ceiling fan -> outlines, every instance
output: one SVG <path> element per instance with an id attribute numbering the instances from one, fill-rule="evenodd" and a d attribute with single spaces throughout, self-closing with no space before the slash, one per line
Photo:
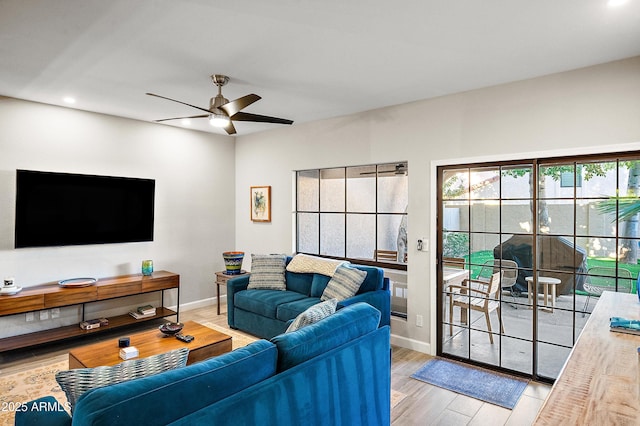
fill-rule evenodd
<path id="1" fill-rule="evenodd" d="M 406 176 L 408 174 L 407 165 L 406 163 L 399 163 L 395 165 L 393 169 L 387 170 L 382 170 L 378 169 L 377 171 L 365 172 L 361 172 L 360 175 L 366 175 L 375 174 L 377 173 L 378 175 L 383 174 L 387 174 L 402 175 Z"/>
<path id="2" fill-rule="evenodd" d="M 232 121 L 241 121 L 271 123 L 292 125 L 292 120 L 242 112 L 240 111 L 248 106 L 261 99 L 261 97 L 255 94 L 250 94 L 239 98 L 231 102 L 222 95 L 222 86 L 226 85 L 229 81 L 229 77 L 224 75 L 215 74 L 211 76 L 212 81 L 218 88 L 218 94 L 214 97 L 210 99 L 210 104 L 209 108 L 200 107 L 163 96 L 151 93 L 145 93 L 148 95 L 176 102 L 206 112 L 205 114 L 183 117 L 178 117 L 154 120 L 156 122 L 160 122 L 179 119 L 202 118 L 208 118 L 212 126 L 224 128 L 229 135 L 236 134 L 236 130 Z"/>

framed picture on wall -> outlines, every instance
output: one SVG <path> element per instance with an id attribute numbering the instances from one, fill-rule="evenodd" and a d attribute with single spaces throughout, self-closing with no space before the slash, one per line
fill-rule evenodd
<path id="1" fill-rule="evenodd" d="M 252 186 L 250 189 L 250 203 L 251 209 L 250 213 L 252 222 L 271 222 L 271 186 Z"/>

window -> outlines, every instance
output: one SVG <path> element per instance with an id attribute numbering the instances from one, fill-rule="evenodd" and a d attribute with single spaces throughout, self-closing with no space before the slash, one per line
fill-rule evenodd
<path id="1" fill-rule="evenodd" d="M 406 162 L 398 163 L 306 170 L 296 172 L 296 194 L 297 252 L 351 260 L 358 263 L 369 263 L 393 269 L 406 269 L 408 182 L 408 166 Z"/>

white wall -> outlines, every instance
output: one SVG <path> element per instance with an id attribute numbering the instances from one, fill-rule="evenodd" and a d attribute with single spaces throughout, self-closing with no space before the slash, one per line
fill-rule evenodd
<path id="1" fill-rule="evenodd" d="M 434 354 L 435 314 L 435 256 L 433 252 L 435 233 L 435 167 L 439 164 L 512 158 L 527 158 L 531 155 L 553 155 L 623 149 L 640 149 L 640 144 L 619 146 L 640 141 L 640 56 L 603 65 L 377 110 L 238 137 L 236 151 L 236 243 L 236 249 L 251 253 L 292 252 L 292 170 L 409 160 L 409 219 L 408 322 L 393 320 L 392 327 L 395 343 Z M 249 188 L 253 185 L 272 185 L 272 223 L 252 223 L 249 219 Z M 419 237 L 429 237 L 432 247 L 432 252 L 416 252 L 415 243 Z M 425 327 L 415 327 L 416 314 L 425 317 Z"/>
<path id="2" fill-rule="evenodd" d="M 52 106 L 7 98 L 0 98 L 0 276 L 15 276 L 17 284 L 24 287 L 72 277 L 101 277 L 140 272 L 141 259 L 153 259 L 155 270 L 165 269 L 181 275 L 180 303 L 184 304 L 214 297 L 214 272 L 224 268 L 221 252 L 234 249 L 234 166 L 235 147 L 234 138 Z M 154 242 L 43 248 L 14 249 L 15 169 L 26 169 L 156 179 L 155 216 Z"/>

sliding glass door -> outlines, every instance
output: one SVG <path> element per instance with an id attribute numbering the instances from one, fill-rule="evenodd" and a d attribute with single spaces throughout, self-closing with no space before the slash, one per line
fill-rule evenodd
<path id="1" fill-rule="evenodd" d="M 603 289 L 629 292 L 634 291 L 638 274 L 638 190 L 640 186 L 640 164 L 634 155 L 626 155 L 534 160 L 449 166 L 438 168 L 438 354 L 550 381 L 556 378 Z"/>

